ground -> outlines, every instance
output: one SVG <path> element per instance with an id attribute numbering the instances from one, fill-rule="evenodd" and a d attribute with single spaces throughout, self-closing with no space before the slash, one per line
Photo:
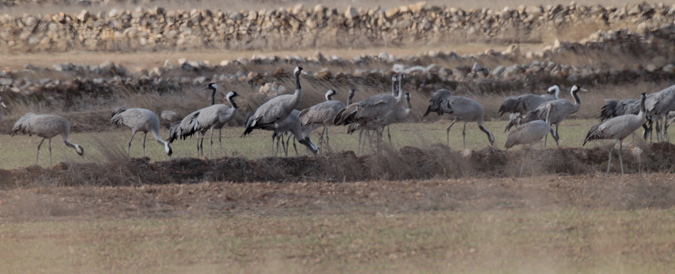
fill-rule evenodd
<path id="1" fill-rule="evenodd" d="M 582 110 L 561 125 L 561 147 L 555 146 L 550 138 L 546 149 L 537 146 L 527 160 L 523 176 L 518 173 L 525 150 L 518 148 L 503 150 L 505 118 L 495 112 L 508 93 L 471 94 L 486 110 L 486 126 L 498 140 L 492 148 L 473 122 L 467 126 L 467 151 L 462 148 L 461 124 L 455 125 L 446 144 L 447 118 L 421 117 L 428 98 L 413 97 L 414 112 L 410 122 L 392 126 L 393 144 L 378 155 L 356 151 L 357 136 L 346 135 L 344 127 L 330 127 L 332 146 L 321 156 L 305 156 L 304 147 L 286 157 L 275 157 L 270 150 L 270 132 L 255 131 L 251 136 L 240 138 L 243 127 L 227 126 L 223 132 L 223 152 L 216 141 L 213 157 L 196 157 L 195 138 L 173 142 L 174 156 L 169 159 L 158 144 L 148 141 L 146 159 L 141 156 L 142 134 L 137 134 L 129 159 L 126 150 L 130 129 L 109 125 L 107 108 L 60 113 L 58 107 L 13 102 L 0 126 L 0 273 L 51 272 L 165 272 L 169 273 L 254 272 L 276 273 L 301 272 L 460 272 L 464 273 L 509 272 L 564 273 L 595 272 L 667 273 L 675 268 L 675 146 L 668 144 L 646 144 L 638 134 L 625 140 L 623 157 L 627 174 L 619 174 L 618 161 L 613 160 L 610 174 L 605 173 L 611 141 L 600 141 L 581 146 L 586 132 L 595 123 L 604 98 L 631 98 L 672 85 L 672 81 L 626 83 L 616 86 L 596 86 L 582 97 Z M 460 44 L 439 46 L 382 48 L 326 48 L 296 52 L 292 50 L 274 52 L 210 50 L 127 53 L 74 52 L 58 53 L 0 54 L 0 69 L 20 70 L 27 64 L 47 67 L 64 62 L 95 65 L 110 59 L 134 71 L 163 65 L 166 59 L 208 60 L 212 63 L 254 55 L 313 56 L 316 52 L 349 58 L 363 54 L 376 55 L 383 51 L 401 57 L 433 51 L 455 51 L 462 55 L 507 48 L 508 44 Z M 71 140 L 86 148 L 85 158 L 80 158 L 57 137 L 53 141 L 54 166 L 49 166 L 48 152 L 44 144 L 38 166 L 34 166 L 38 137 L 8 135 L 13 122 L 27 111 L 52 111 L 68 117 L 73 125 Z M 99 102 L 102 108 L 121 102 L 157 110 L 163 104 L 183 105 L 183 112 L 206 102 L 207 95 L 197 92 L 192 95 L 121 94 L 119 102 Z M 165 8 L 257 9 L 296 5 L 286 0 L 254 1 L 154 1 L 146 6 L 165 4 Z M 558 1 L 459 1 L 451 4 L 464 8 L 496 8 L 565 3 Z M 349 5 L 368 7 L 405 4 L 417 1 L 336 1 L 311 0 L 302 2 L 307 8 L 319 3 L 344 9 Z M 303 100 L 322 100 L 325 86 L 311 82 Z M 29 7 L 6 9 L 7 14 L 54 12 L 54 7 Z M 553 41 L 544 40 L 539 44 L 520 44 L 523 52 L 549 47 Z M 576 3 L 620 6 L 630 1 L 587 0 Z M 58 10 L 78 13 L 80 6 L 68 6 Z M 580 65 L 597 61 L 581 58 Z M 346 90 L 348 83 L 340 84 L 338 91 Z M 371 94 L 358 93 L 357 101 Z M 447 4 L 442 1 L 427 1 L 431 4 Z M 90 7 L 93 13 L 103 8 Z M 337 96 L 346 99 L 346 91 Z"/>

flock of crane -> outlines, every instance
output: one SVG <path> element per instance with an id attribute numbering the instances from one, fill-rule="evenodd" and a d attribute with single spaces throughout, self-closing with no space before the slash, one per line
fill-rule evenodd
<path id="1" fill-rule="evenodd" d="M 285 94 L 274 97 L 260 106 L 247 117 L 242 138 L 256 129 L 273 131 L 272 150 L 278 153 L 280 144 L 287 155 L 291 136 L 301 144 L 314 154 L 320 153 L 320 146 L 329 146 L 328 125 L 345 125 L 349 134 L 359 131 L 358 151 L 367 144 L 362 140 L 364 132 L 372 147 L 374 138 L 378 148 L 386 127 L 390 144 L 392 139 L 388 129 L 389 124 L 404 121 L 411 113 L 410 93 L 403 93 L 404 74 L 392 76 L 392 92 L 378 94 L 353 104 L 354 89 L 350 90 L 347 104 L 330 98 L 336 93 L 332 90 L 326 91 L 326 100 L 302 111 L 296 110 L 302 98 L 301 74 L 306 74 L 301 67 L 295 67 L 294 72 L 296 88 L 293 94 Z M 185 139 L 196 134 L 198 155 L 204 155 L 203 143 L 205 134 L 210 130 L 210 156 L 213 149 L 214 130 L 219 130 L 219 142 L 222 150 L 222 128 L 239 114 L 235 98 L 239 95 L 234 91 L 229 91 L 225 97 L 229 104 L 216 104 L 217 85 L 211 82 L 207 87 L 212 90 L 211 105 L 193 112 L 170 125 L 168 142 L 160 137 L 160 123 L 156 114 L 147 109 L 119 107 L 113 112 L 110 119 L 112 123 L 129 127 L 133 131 L 126 152 L 130 153 L 132 141 L 137 132 L 143 132 L 143 153 L 144 157 L 147 132 L 151 133 L 156 141 L 163 146 L 167 155 L 172 156 L 171 143 L 180 138 Z M 500 107 L 499 114 L 510 113 L 512 117 L 505 128 L 509 132 L 505 145 L 506 149 L 519 145 L 527 145 L 531 148 L 550 133 L 557 144 L 559 139 L 558 125 L 569 115 L 579 111 L 581 102 L 577 92 L 586 90 L 575 85 L 571 88 L 570 93 L 574 101 L 559 98 L 560 88 L 556 86 L 549 87 L 547 95 L 526 94 L 507 98 Z M 669 117 L 669 112 L 675 113 L 675 85 L 648 95 L 643 93 L 640 99 L 607 100 L 601 111 L 601 122 L 590 129 L 584 141 L 584 145 L 589 141 L 601 139 L 611 139 L 619 143 L 619 158 L 623 174 L 622 141 L 641 126 L 645 128 L 644 138 L 651 137 L 652 121 L 656 122 L 657 140 L 667 139 L 667 126 L 674 118 Z M 462 134 L 465 147 L 466 123 L 475 122 L 486 135 L 491 146 L 495 143 L 494 135 L 483 126 L 484 112 L 482 105 L 471 98 L 452 95 L 448 89 L 434 91 L 424 117 L 432 112 L 451 115 L 454 119 L 446 131 L 448 142 L 450 129 L 458 121 L 465 122 Z M 20 118 L 12 127 L 12 136 L 17 133 L 36 135 L 43 138 L 37 148 L 36 165 L 38 161 L 40 148 L 44 141 L 48 140 L 51 164 L 51 139 L 58 135 L 62 136 L 66 145 L 74 149 L 79 155 L 84 156 L 84 148 L 69 141 L 70 124 L 65 118 L 56 115 L 28 113 Z M 321 126 L 319 147 L 310 141 L 311 132 Z M 611 164 L 613 145 L 609 154 L 608 173 Z M 526 151 L 521 166 L 521 173 L 527 155 Z M 6 107 L 0 97 L 0 106 Z M 289 133 L 287 140 L 282 139 Z"/>

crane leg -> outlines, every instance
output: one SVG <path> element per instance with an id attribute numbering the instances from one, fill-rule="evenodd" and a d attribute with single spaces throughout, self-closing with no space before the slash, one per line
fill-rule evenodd
<path id="1" fill-rule="evenodd" d="M 325 141 L 327 148 L 330 148 L 329 141 L 329 135 L 327 126 L 324 123 L 325 137 Z"/>
<path id="2" fill-rule="evenodd" d="M 456 123 L 457 119 L 455 118 L 448 128 L 446 130 L 446 134 L 447 144 L 449 147 L 449 132 L 453 125 Z"/>
<path id="3" fill-rule="evenodd" d="M 616 143 L 617 142 L 614 142 L 611 147 L 610 149 L 609 156 L 607 172 L 608 175 L 609 173 L 611 164 L 612 154 L 614 147 Z"/>
<path id="4" fill-rule="evenodd" d="M 145 157 L 145 146 L 146 142 L 147 132 L 145 132 L 144 135 L 142 148 L 143 152 L 143 157 Z"/>
<path id="5" fill-rule="evenodd" d="M 556 144 L 559 148 L 559 137 L 557 136 L 557 132 L 552 128 L 551 127 L 550 131 L 552 138 L 556 143 Z M 546 137 L 548 136 L 547 134 Z"/>
<path id="6" fill-rule="evenodd" d="M 199 132 L 197 132 L 197 158 L 199 158 Z"/>
<path id="7" fill-rule="evenodd" d="M 39 154 L 40 148 L 46 138 L 43 138 L 42 140 L 37 147 L 36 163 L 34 164 L 38 165 Z"/>
<path id="8" fill-rule="evenodd" d="M 51 139 L 52 138 L 49 138 L 48 143 L 48 147 L 50 155 L 50 166 L 53 166 L 52 155 Z"/>
<path id="9" fill-rule="evenodd" d="M 621 171 L 622 174 L 624 174 L 624 172 L 622 160 L 622 140 L 619 140 L 620 145 L 619 156 Z"/>
<path id="10" fill-rule="evenodd" d="M 292 136 L 293 137 L 289 136 L 289 140 L 291 138 L 293 138 L 293 144 L 292 142 L 294 149 L 294 150 L 296 154 L 296 156 L 300 156 L 299 155 L 296 144 L 296 139 L 294 135 Z"/>
<path id="11" fill-rule="evenodd" d="M 222 128 L 220 128 L 219 131 L 219 143 L 221 155 L 223 154 L 222 139 Z"/>
<path id="12" fill-rule="evenodd" d="M 462 133 L 463 141 L 463 148 L 466 149 L 465 141 L 465 137 L 466 133 L 465 135 L 466 126 L 467 122 L 465 120 Z"/>
<path id="13" fill-rule="evenodd" d="M 200 158 L 201 157 L 203 157 L 204 153 L 203 148 L 204 134 L 200 134 L 201 136 L 200 140 L 200 144 L 199 148 L 201 152 Z"/>
<path id="14" fill-rule="evenodd" d="M 130 150 L 132 143 L 134 137 L 137 132 L 138 131 L 132 131 L 132 135 L 129 141 L 128 146 L 128 157 L 130 157 Z"/>
<path id="15" fill-rule="evenodd" d="M 213 130 L 214 132 L 213 128 L 211 128 L 211 132 L 210 145 L 210 149 L 209 158 L 212 158 L 213 142 Z"/>
<path id="16" fill-rule="evenodd" d="M 390 127 L 391 126 L 387 125 L 387 129 L 388 137 L 390 145 L 391 147 L 392 145 L 392 143 L 390 131 Z"/>
<path id="17" fill-rule="evenodd" d="M 361 143 L 363 132 L 363 131 L 361 128 L 359 131 L 359 136 L 357 149 L 357 153 L 361 154 Z"/>

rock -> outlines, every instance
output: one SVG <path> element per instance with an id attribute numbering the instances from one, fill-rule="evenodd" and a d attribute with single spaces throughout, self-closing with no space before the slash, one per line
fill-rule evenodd
<path id="1" fill-rule="evenodd" d="M 500 65 L 500 66 L 495 67 L 491 72 L 490 75 L 494 76 L 495 77 L 500 77 L 505 71 L 505 67 Z"/>
<path id="2" fill-rule="evenodd" d="M 78 14 L 77 19 L 82 22 L 86 22 L 91 16 L 89 12 L 87 10 L 83 10 Z"/>
<path id="3" fill-rule="evenodd" d="M 390 19 L 399 15 L 400 11 L 400 9 L 399 7 L 396 7 L 388 9 L 385 12 L 385 17 L 388 19 Z"/>
<path id="4" fill-rule="evenodd" d="M 358 12 L 355 7 L 349 6 L 348 6 L 345 12 L 345 17 L 352 20 L 358 17 L 359 16 Z"/>
<path id="5" fill-rule="evenodd" d="M 420 12 L 426 7 L 427 3 L 426 1 L 422 1 L 417 3 L 409 5 L 410 12 L 411 11 L 414 13 L 418 13 Z"/>
<path id="6" fill-rule="evenodd" d="M 204 76 L 201 76 L 194 78 L 193 81 L 192 81 L 194 85 L 198 86 L 202 86 L 206 84 L 207 80 L 208 79 Z"/>

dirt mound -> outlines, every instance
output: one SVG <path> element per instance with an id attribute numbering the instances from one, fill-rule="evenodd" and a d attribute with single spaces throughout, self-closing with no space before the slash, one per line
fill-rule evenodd
<path id="1" fill-rule="evenodd" d="M 444 145 L 436 144 L 427 148 L 405 147 L 398 151 L 386 149 L 380 154 L 358 156 L 352 151 L 325 154 L 319 157 L 278 158 L 274 157 L 251 160 L 239 158 L 225 158 L 206 160 L 185 158 L 162 162 L 150 163 L 148 158 L 139 158 L 104 164 L 61 163 L 48 169 L 36 166 L 14 170 L 0 170 L 0 188 L 11 188 L 19 186 L 38 186 L 45 185 L 68 186 L 90 185 L 101 186 L 138 185 L 144 184 L 195 183 L 207 181 L 254 182 L 335 182 L 445 178 L 517 177 L 522 161 L 524 151 L 505 151 L 489 148 L 478 151 L 455 151 Z M 572 148 L 560 148 L 530 151 L 527 156 L 524 175 L 562 174 L 586 174 L 606 170 L 609 147 L 599 147 L 590 149 Z M 629 173 L 641 172 L 675 172 L 675 145 L 661 143 L 640 149 L 640 157 L 636 156 L 636 148 L 626 148 L 623 155 L 625 171 Z M 618 170 L 618 161 L 613 161 L 612 171 Z"/>

